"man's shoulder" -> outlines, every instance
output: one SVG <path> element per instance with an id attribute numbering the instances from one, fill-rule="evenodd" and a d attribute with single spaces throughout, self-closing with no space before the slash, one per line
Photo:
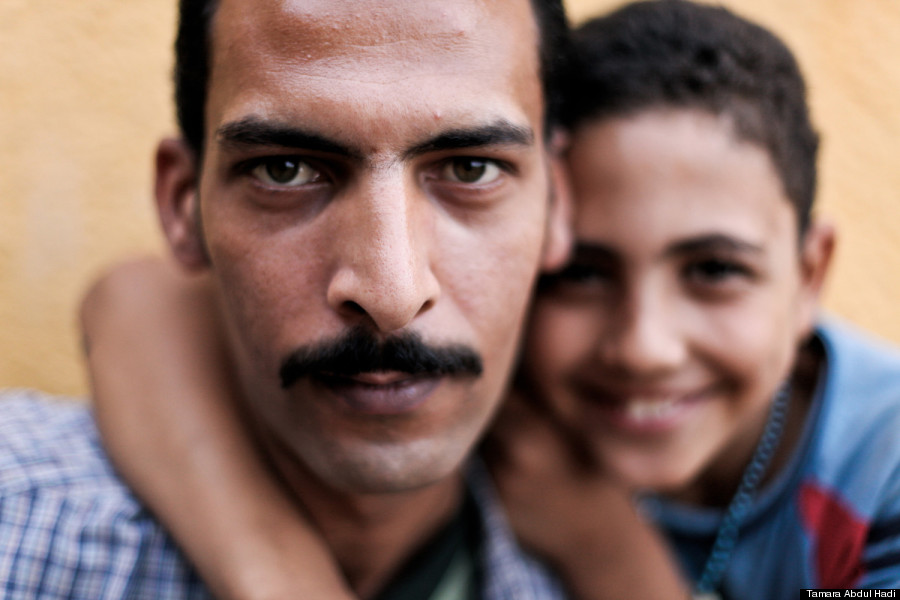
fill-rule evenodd
<path id="1" fill-rule="evenodd" d="M 73 496 L 94 494 L 115 495 L 123 499 L 130 495 L 118 479 L 103 450 L 90 409 L 82 403 L 29 390 L 5 390 L 0 393 L 0 497 L 7 498 L 15 494 L 57 491 Z"/>
<path id="2" fill-rule="evenodd" d="M 167 534 L 118 479 L 103 450 L 89 407 L 32 391 L 10 390 L 0 392 L 0 596 L 7 598 L 47 598 L 82 597 L 86 598 L 157 597 L 206 598 L 204 589 Z"/>

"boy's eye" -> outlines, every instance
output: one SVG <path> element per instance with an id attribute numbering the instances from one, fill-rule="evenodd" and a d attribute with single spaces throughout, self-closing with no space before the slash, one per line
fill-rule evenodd
<path id="1" fill-rule="evenodd" d="M 542 290 L 550 290 L 576 292 L 584 292 L 604 290 L 613 282 L 614 275 L 609 268 L 595 265 L 572 263 L 559 272 L 545 275 L 540 279 L 540 286 Z"/>
<path id="2" fill-rule="evenodd" d="M 736 262 L 716 259 L 710 259 L 692 263 L 687 266 L 685 270 L 685 275 L 690 279 L 702 283 L 714 283 L 723 282 L 732 278 L 739 277 L 749 277 L 751 274 L 750 270 L 742 264 Z"/>
<path id="3" fill-rule="evenodd" d="M 265 184 L 278 187 L 299 187 L 315 181 L 320 177 L 319 172 L 308 163 L 302 160 L 290 157 L 274 157 L 265 160 L 256 165 L 251 171 L 256 178 Z"/>
<path id="4" fill-rule="evenodd" d="M 557 276 L 559 280 L 573 283 L 586 284 L 595 283 L 609 278 L 609 274 L 604 270 L 592 265 L 570 264 L 560 272 Z"/>
<path id="5" fill-rule="evenodd" d="M 501 172 L 500 166 L 494 161 L 485 159 L 471 158 L 454 158 L 447 162 L 442 171 L 442 175 L 445 179 L 459 183 L 470 184 L 487 184 L 492 182 L 500 176 Z"/>

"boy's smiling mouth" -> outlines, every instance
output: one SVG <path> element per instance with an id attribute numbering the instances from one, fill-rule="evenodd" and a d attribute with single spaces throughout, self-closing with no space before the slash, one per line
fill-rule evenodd
<path id="1" fill-rule="evenodd" d="M 711 399 L 711 386 L 694 386 L 671 389 L 655 389 L 613 390 L 594 387 L 582 389 L 580 396 L 602 420 L 604 424 L 614 429 L 632 434 L 647 435 L 663 434 L 679 428 L 702 403 Z"/>

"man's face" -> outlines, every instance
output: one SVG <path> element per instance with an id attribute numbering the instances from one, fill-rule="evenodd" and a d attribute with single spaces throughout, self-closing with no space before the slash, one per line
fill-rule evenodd
<path id="1" fill-rule="evenodd" d="M 499 400 L 513 362 L 526 305 L 537 269 L 561 262 L 565 245 L 551 197 L 550 165 L 544 146 L 536 26 L 527 0 L 499 2 L 380 1 L 288 0 L 273 2 L 222 0 L 214 20 L 204 156 L 197 194 L 183 192 L 182 215 L 189 220 L 196 197 L 208 259 L 221 295 L 251 413 L 257 417 L 264 437 L 316 477 L 341 490 L 367 492 L 409 489 L 438 481 L 454 470 L 480 434 Z M 421 346 L 435 351 L 433 357 L 422 357 Z M 365 352 L 354 340 L 368 340 Z M 384 342 L 397 347 L 381 353 Z"/>

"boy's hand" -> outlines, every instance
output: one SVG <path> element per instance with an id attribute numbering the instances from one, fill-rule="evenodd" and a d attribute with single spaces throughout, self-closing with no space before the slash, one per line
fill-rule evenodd
<path id="1" fill-rule="evenodd" d="M 629 490 L 605 476 L 573 432 L 566 431 L 548 412 L 527 399 L 517 396 L 507 401 L 487 443 L 488 459 L 511 523 L 523 544 L 541 556 L 557 569 L 575 597 L 583 600 L 624 598 L 656 600 L 689 598 L 688 589 L 679 574 L 665 544 L 653 527 L 642 520 L 634 508 Z"/>

